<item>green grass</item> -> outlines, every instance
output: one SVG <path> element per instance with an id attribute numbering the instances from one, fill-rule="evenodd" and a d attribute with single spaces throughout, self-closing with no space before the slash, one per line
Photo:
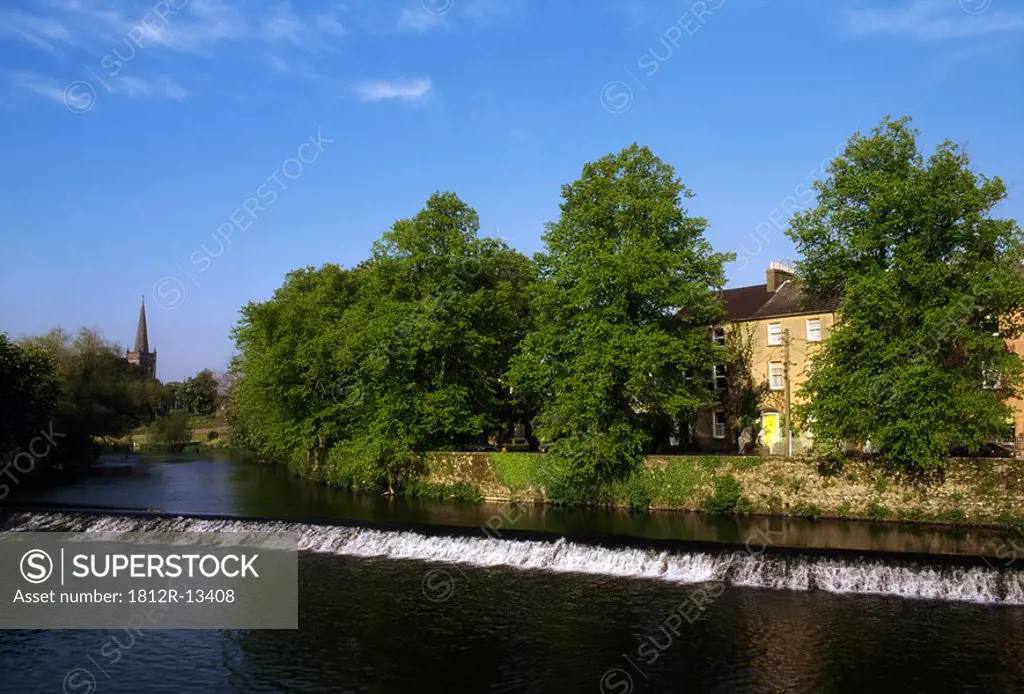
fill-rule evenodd
<path id="1" fill-rule="evenodd" d="M 711 515 L 735 515 L 749 512 L 751 506 L 750 501 L 743 496 L 741 486 L 737 479 L 731 474 L 726 474 L 714 478 L 714 492 L 704 500 L 704 510 Z"/>
<path id="2" fill-rule="evenodd" d="M 652 494 L 655 501 L 666 505 L 681 506 L 690 504 L 706 494 L 706 490 L 711 486 L 714 476 L 712 464 L 697 462 L 703 459 L 685 458 L 673 458 L 662 468 L 649 468 L 649 472 Z"/>
<path id="3" fill-rule="evenodd" d="M 543 466 L 549 462 L 544 454 L 515 452 L 511 453 L 489 453 L 491 466 L 500 482 L 513 491 L 522 491 L 532 487 L 541 487 L 543 479 Z"/>

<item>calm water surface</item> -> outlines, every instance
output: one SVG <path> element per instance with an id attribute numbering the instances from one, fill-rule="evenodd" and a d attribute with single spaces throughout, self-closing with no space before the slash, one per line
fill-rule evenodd
<path id="1" fill-rule="evenodd" d="M 305 553 L 301 553 L 299 631 L 55 631 L 0 632 L 0 691 L 7 692 L 567 692 L 864 692 L 1024 691 L 1024 608 L 829 592 L 755 589 L 729 585 L 691 622 L 670 617 L 692 598 L 692 584 L 588 574 Z M 175 513 L 227 513 L 254 516 L 386 519 L 468 525 L 484 524 L 497 507 L 457 507 L 398 503 L 349 495 L 292 480 L 276 472 L 220 460 L 158 458 L 141 461 L 132 476 L 95 478 L 19 500 L 43 503 L 155 509 Z M 638 516 L 529 509 L 516 520 L 517 527 L 567 532 L 627 532 L 643 537 L 739 539 L 752 527 L 728 521 L 711 523 L 689 514 Z M 861 525 L 793 523 L 780 526 L 788 542 L 854 546 L 878 541 L 915 550 L 964 551 L 1002 541 L 990 533 L 951 533 Z M 432 578 L 444 575 L 453 581 L 443 593 L 431 592 Z"/>

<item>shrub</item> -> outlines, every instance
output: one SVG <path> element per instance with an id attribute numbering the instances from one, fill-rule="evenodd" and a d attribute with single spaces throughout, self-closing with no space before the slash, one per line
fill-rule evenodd
<path id="1" fill-rule="evenodd" d="M 813 520 L 821 517 L 823 513 L 821 508 L 814 504 L 801 504 L 796 506 L 793 511 L 794 515 L 804 518 Z"/>
<path id="2" fill-rule="evenodd" d="M 615 485 L 614 496 L 618 501 L 624 501 L 631 510 L 647 510 L 652 502 L 647 476 L 641 470 L 634 473 L 626 480 Z"/>
<path id="3" fill-rule="evenodd" d="M 851 504 L 848 502 L 844 502 L 838 506 L 836 510 L 836 515 L 840 517 L 845 517 L 849 515 L 851 508 Z"/>
<path id="4" fill-rule="evenodd" d="M 964 511 L 960 509 L 955 508 L 942 511 L 937 515 L 937 519 L 943 522 L 959 525 L 965 523 L 967 519 Z"/>
<path id="5" fill-rule="evenodd" d="M 882 473 L 875 476 L 875 491 L 879 494 L 883 494 L 887 490 L 888 486 L 888 482 Z"/>
<path id="6" fill-rule="evenodd" d="M 1019 515 L 1009 512 L 1001 512 L 997 518 L 997 522 L 1004 526 L 1008 527 L 1024 534 L 1024 516 Z"/>
<path id="7" fill-rule="evenodd" d="M 189 425 L 189 414 L 184 410 L 175 410 L 168 414 L 157 417 L 149 426 L 147 430 L 147 439 L 149 443 L 162 444 L 189 441 L 192 435 Z"/>
<path id="8" fill-rule="evenodd" d="M 843 472 L 845 462 L 845 458 L 841 452 L 837 451 L 831 451 L 819 459 L 817 463 L 817 470 L 819 475 L 825 477 L 830 477 L 837 476 Z"/>
<path id="9" fill-rule="evenodd" d="M 209 441 L 213 441 L 219 438 L 219 434 L 216 430 L 212 430 L 207 433 L 207 440 Z"/>
<path id="10" fill-rule="evenodd" d="M 768 511 L 771 515 L 781 515 L 784 513 L 785 509 L 784 503 L 781 497 L 777 494 L 770 494 L 766 500 L 766 504 Z"/>
<path id="11" fill-rule="evenodd" d="M 924 520 L 926 516 L 925 512 L 918 508 L 906 508 L 897 510 L 897 518 L 901 521 L 914 522 Z"/>
<path id="12" fill-rule="evenodd" d="M 704 503 L 705 511 L 712 515 L 726 515 L 744 513 L 748 512 L 750 508 L 749 500 L 742 496 L 741 486 L 737 479 L 731 474 L 726 474 L 714 478 L 714 493 L 705 499 Z"/>
<path id="13" fill-rule="evenodd" d="M 881 520 L 889 518 L 891 515 L 891 510 L 875 501 L 872 501 L 868 506 L 866 510 L 866 515 L 870 518 L 877 520 Z"/>

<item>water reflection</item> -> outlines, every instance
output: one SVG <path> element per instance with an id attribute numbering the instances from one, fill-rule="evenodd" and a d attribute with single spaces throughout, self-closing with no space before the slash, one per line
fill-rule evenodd
<path id="1" fill-rule="evenodd" d="M 758 529 L 767 527 L 771 536 L 790 546 L 994 556 L 1012 557 L 1012 547 L 1022 544 L 1014 533 L 993 529 L 943 528 L 922 525 L 786 518 L 714 518 L 698 513 L 662 511 L 640 514 L 604 509 L 565 509 L 541 505 L 461 504 L 405 500 L 339 490 L 292 477 L 280 466 L 257 465 L 223 453 L 130 456 L 127 462 L 130 474 L 95 476 L 60 487 L 24 494 L 10 501 L 25 503 L 75 505 L 160 511 L 171 513 L 206 513 L 285 518 L 341 519 L 359 521 L 413 523 L 523 530 L 536 530 L 581 537 L 617 535 L 651 539 L 712 541 L 743 543 L 757 537 Z M 107 459 L 108 465 L 125 461 Z"/>

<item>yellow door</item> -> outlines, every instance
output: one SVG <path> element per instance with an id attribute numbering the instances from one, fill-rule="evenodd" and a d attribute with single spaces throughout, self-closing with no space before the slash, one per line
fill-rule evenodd
<path id="1" fill-rule="evenodd" d="M 779 413 L 766 413 L 763 415 L 762 434 L 765 445 L 770 447 L 779 442 L 781 437 L 779 422 Z"/>

